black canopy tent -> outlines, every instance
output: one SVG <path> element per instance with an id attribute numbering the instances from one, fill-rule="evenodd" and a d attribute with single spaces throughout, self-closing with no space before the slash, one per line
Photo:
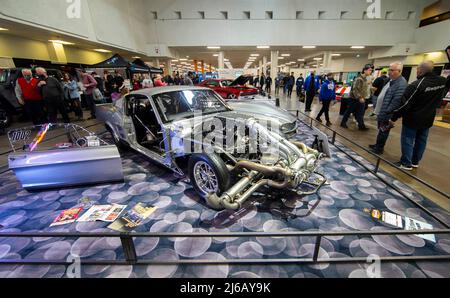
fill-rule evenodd
<path id="1" fill-rule="evenodd" d="M 128 78 L 132 78 L 133 74 L 138 73 L 147 73 L 151 74 L 152 73 L 150 69 L 147 65 L 139 65 L 134 63 L 130 63 L 121 56 L 119 54 L 115 54 L 110 58 L 102 62 L 92 65 L 87 68 L 92 69 L 125 69 Z"/>
<path id="2" fill-rule="evenodd" d="M 141 67 L 145 67 L 148 68 L 151 74 L 163 74 L 163 69 L 159 68 L 152 67 L 147 65 L 144 61 L 140 59 L 137 59 L 133 61 L 133 64 Z"/>

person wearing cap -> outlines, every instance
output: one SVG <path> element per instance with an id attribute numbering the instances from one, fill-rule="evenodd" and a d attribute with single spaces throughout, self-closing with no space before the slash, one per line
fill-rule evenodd
<path id="1" fill-rule="evenodd" d="M 373 70 L 373 65 L 367 64 L 363 69 L 362 74 L 355 78 L 350 95 L 350 100 L 349 105 L 344 115 L 341 123 L 341 127 L 348 129 L 347 122 L 351 114 L 355 114 L 354 115 L 358 123 L 359 130 L 364 131 L 368 130 L 364 123 L 364 116 L 366 104 L 366 99 L 370 97 L 370 93 L 369 91 L 370 87 L 366 78 L 370 76 Z"/>

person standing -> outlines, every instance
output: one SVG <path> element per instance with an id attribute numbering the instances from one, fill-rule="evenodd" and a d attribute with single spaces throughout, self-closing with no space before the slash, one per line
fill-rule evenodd
<path id="1" fill-rule="evenodd" d="M 316 120 L 322 123 L 321 116 L 325 113 L 326 123 L 327 126 L 331 126 L 333 124 L 330 122 L 329 113 L 329 108 L 332 101 L 336 99 L 336 94 L 335 89 L 336 87 L 334 82 L 332 79 L 332 74 L 330 73 L 324 78 L 319 94 L 319 99 L 322 103 L 322 108 L 318 115 L 317 114 Z"/>
<path id="2" fill-rule="evenodd" d="M 96 89 L 97 85 L 97 81 L 89 74 L 84 70 L 82 70 L 82 81 L 83 85 L 86 90 L 84 91 L 85 99 L 86 103 L 89 108 L 91 113 L 91 117 L 87 119 L 89 120 L 96 119 L 96 107 L 94 97 L 94 90 Z"/>
<path id="3" fill-rule="evenodd" d="M 379 111 L 377 112 L 378 132 L 377 141 L 375 145 L 369 145 L 371 151 L 377 154 L 384 154 L 384 148 L 390 133 L 391 127 L 389 122 L 395 110 L 399 108 L 401 104 L 401 100 L 408 84 L 406 80 L 402 75 L 403 65 L 401 62 L 395 62 L 390 65 L 389 70 L 389 75 L 390 81 L 386 85 L 386 89 L 383 93 L 379 103 Z"/>
<path id="4" fill-rule="evenodd" d="M 264 89 L 264 87 L 266 79 L 264 74 L 262 74 L 260 78 L 259 85 L 260 92 L 262 92 Z"/>
<path id="5" fill-rule="evenodd" d="M 288 76 L 287 85 L 288 97 L 292 97 L 292 93 L 295 82 L 295 79 L 293 71 L 289 77 Z"/>
<path id="6" fill-rule="evenodd" d="M 265 83 L 266 85 L 265 90 L 268 95 L 272 94 L 271 93 L 271 89 L 273 81 L 270 75 L 271 74 L 269 74 L 266 79 Z"/>
<path id="7" fill-rule="evenodd" d="M 418 168 L 421 160 L 426 149 L 429 130 L 434 124 L 436 112 L 449 89 L 448 83 L 446 79 L 433 73 L 434 64 L 431 60 L 419 64 L 417 71 L 418 79 L 407 87 L 402 99 L 400 108 L 395 111 L 391 119 L 392 126 L 399 118 L 403 118 L 403 124 L 401 138 L 401 144 L 402 156 L 400 161 L 397 165 L 404 170 L 410 171 L 414 168 Z"/>
<path id="8" fill-rule="evenodd" d="M 105 94 L 105 85 L 104 81 L 96 72 L 92 72 L 92 77 L 96 80 L 97 84 L 97 86 L 96 86 L 102 94 Z"/>
<path id="9" fill-rule="evenodd" d="M 48 76 L 47 72 L 44 68 L 38 67 L 36 69 L 36 73 L 39 77 L 38 90 L 40 90 L 42 97 L 43 97 L 45 106 L 47 110 L 48 116 L 48 121 L 51 123 L 57 123 L 57 116 L 58 110 L 63 117 L 64 123 L 70 123 L 70 120 L 68 116 L 64 102 L 64 89 L 62 83 L 55 78 Z"/>
<path id="10" fill-rule="evenodd" d="M 253 86 L 256 88 L 258 88 L 259 80 L 259 76 L 255 77 L 255 78 L 253 82 Z"/>
<path id="11" fill-rule="evenodd" d="M 189 86 L 194 86 L 194 84 L 192 80 L 188 74 L 185 74 L 182 82 L 184 84 L 182 85 Z"/>
<path id="12" fill-rule="evenodd" d="M 70 102 L 72 106 L 78 121 L 80 121 L 84 120 L 83 118 L 83 114 L 81 106 L 81 100 L 77 82 L 73 79 L 69 73 L 65 73 L 64 76 L 64 83 L 63 81 L 64 92 L 65 98 Z"/>
<path id="13" fill-rule="evenodd" d="M 164 87 L 168 85 L 162 81 L 162 77 L 159 73 L 158 75 L 157 73 L 156 78 L 154 81 L 154 86 L 157 87 Z"/>
<path id="14" fill-rule="evenodd" d="M 387 75 L 388 72 L 384 69 L 381 72 L 381 76 L 376 79 L 375 80 L 372 85 L 373 89 L 374 89 L 374 93 L 372 97 L 373 110 L 375 111 L 369 116 L 373 116 L 376 115 L 375 112 L 377 104 L 377 100 L 380 95 L 382 90 L 389 80 L 388 76 Z"/>
<path id="15" fill-rule="evenodd" d="M 296 87 L 297 97 L 300 98 L 302 94 L 304 82 L 304 79 L 302 74 L 301 73 L 298 79 L 297 77 L 296 83 Z"/>
<path id="16" fill-rule="evenodd" d="M 21 105 L 24 105 L 24 108 L 28 116 L 32 121 L 34 125 L 39 125 L 45 123 L 44 105 L 42 96 L 39 92 L 38 87 L 39 79 L 33 78 L 31 69 L 23 69 L 22 72 L 23 77 L 19 78 L 16 82 L 15 93 L 18 100 Z"/>
<path id="17" fill-rule="evenodd" d="M 311 112 L 311 108 L 314 98 L 316 94 L 320 88 L 319 77 L 317 76 L 316 75 L 314 70 L 306 79 L 304 83 L 304 88 L 306 92 L 306 96 L 305 111 L 306 113 Z"/>
<path id="18" fill-rule="evenodd" d="M 142 88 L 145 89 L 149 88 L 153 88 L 154 84 L 153 86 L 153 82 L 150 78 L 150 75 L 148 74 L 144 74 L 144 79 L 142 83 Z"/>
<path id="19" fill-rule="evenodd" d="M 280 86 L 281 82 L 281 79 L 279 75 L 275 78 L 275 94 L 276 96 L 279 95 Z"/>
<path id="20" fill-rule="evenodd" d="M 364 116 L 366 104 L 366 99 L 370 97 L 368 81 L 367 82 L 366 77 L 370 76 L 373 70 L 372 65 L 367 64 L 363 69 L 362 74 L 357 77 L 354 81 L 351 91 L 350 96 L 349 105 L 344 115 L 341 123 L 341 127 L 348 129 L 347 122 L 351 114 L 355 114 L 354 115 L 358 123 L 359 130 L 364 131 L 368 130 L 364 123 Z"/>

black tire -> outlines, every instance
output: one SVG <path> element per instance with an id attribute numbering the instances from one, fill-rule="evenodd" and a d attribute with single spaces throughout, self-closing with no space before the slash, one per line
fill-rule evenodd
<path id="1" fill-rule="evenodd" d="M 227 99 L 237 99 L 237 96 L 235 94 L 231 93 L 229 95 L 228 93 Z"/>
<path id="2" fill-rule="evenodd" d="M 196 191 L 201 197 L 205 199 L 209 193 L 205 193 L 198 185 L 194 174 L 194 170 L 196 165 L 201 162 L 205 163 L 210 166 L 215 175 L 217 179 L 218 185 L 218 191 L 215 193 L 219 196 L 224 192 L 229 189 L 230 185 L 230 175 L 228 170 L 225 164 L 221 158 L 216 154 L 195 154 L 190 157 L 188 165 L 188 170 L 189 176 L 191 183 Z"/>
<path id="3" fill-rule="evenodd" d="M 12 114 L 6 109 L 4 109 L 0 107 L 0 119 L 1 123 L 0 124 L 0 128 L 7 128 L 11 125 L 12 121 Z"/>

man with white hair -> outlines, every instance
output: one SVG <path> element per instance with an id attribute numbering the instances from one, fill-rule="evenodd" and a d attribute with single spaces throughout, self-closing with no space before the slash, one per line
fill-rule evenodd
<path id="1" fill-rule="evenodd" d="M 40 90 L 42 96 L 47 110 L 48 118 L 49 123 L 57 123 L 57 116 L 58 110 L 63 117 L 65 124 L 70 122 L 66 109 L 64 102 L 64 88 L 62 83 L 55 78 L 48 76 L 47 72 L 44 68 L 38 67 L 40 68 L 36 68 L 36 73 L 39 77 L 38 90 Z"/>
<path id="2" fill-rule="evenodd" d="M 18 100 L 21 105 L 24 105 L 24 108 L 28 116 L 32 121 L 34 125 L 44 124 L 46 120 L 45 117 L 43 101 L 41 94 L 40 94 L 37 86 L 39 81 L 35 78 L 33 78 L 31 69 L 23 69 L 22 74 L 23 76 L 16 81 L 15 93 Z"/>
<path id="3" fill-rule="evenodd" d="M 446 78 L 433 73 L 434 63 L 431 61 L 425 61 L 419 65 L 417 70 L 418 80 L 408 86 L 402 98 L 401 107 L 395 111 L 391 119 L 392 123 L 403 117 L 403 122 L 401 140 L 402 154 L 401 161 L 397 164 L 401 169 L 410 171 L 414 168 L 418 168 L 426 148 L 429 130 L 434 124 L 436 112 L 440 105 L 449 88 Z"/>
<path id="4" fill-rule="evenodd" d="M 385 145 L 389 136 L 390 130 L 392 129 L 392 125 L 390 125 L 390 120 L 394 113 L 401 105 L 401 100 L 408 84 L 406 80 L 402 75 L 403 65 L 401 62 L 395 62 L 390 65 L 389 70 L 389 75 L 390 81 L 385 86 L 381 92 L 378 101 L 376 111 L 378 123 L 378 130 L 379 128 L 376 145 L 369 145 L 373 153 L 379 154 L 383 154 Z"/>

